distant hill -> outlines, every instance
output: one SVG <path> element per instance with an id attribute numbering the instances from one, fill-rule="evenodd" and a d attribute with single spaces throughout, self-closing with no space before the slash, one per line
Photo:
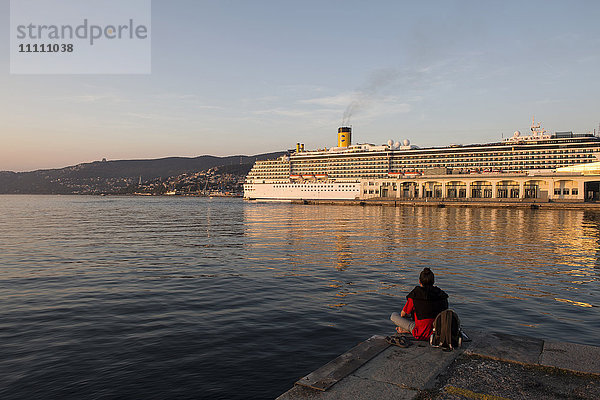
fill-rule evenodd
<path id="1" fill-rule="evenodd" d="M 58 194 L 81 193 L 83 187 L 89 187 L 91 192 L 100 192 L 104 186 L 124 185 L 133 181 L 137 182 L 141 178 L 145 180 L 168 177 L 207 170 L 214 167 L 222 167 L 234 174 L 245 175 L 256 160 L 273 159 L 286 152 L 275 152 L 251 156 L 235 156 L 219 157 L 206 155 L 193 158 L 179 157 L 171 157 L 158 159 L 136 160 L 98 161 L 57 169 L 38 170 L 29 172 L 22 172 L 0 171 L 0 194 Z"/>

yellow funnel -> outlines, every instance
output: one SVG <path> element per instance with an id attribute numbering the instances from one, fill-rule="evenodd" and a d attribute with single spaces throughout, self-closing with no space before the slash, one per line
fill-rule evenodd
<path id="1" fill-rule="evenodd" d="M 338 130 L 338 147 L 349 147 L 351 143 L 351 127 L 340 127 Z"/>

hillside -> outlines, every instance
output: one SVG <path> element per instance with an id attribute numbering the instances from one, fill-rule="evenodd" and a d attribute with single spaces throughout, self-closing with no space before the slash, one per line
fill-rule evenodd
<path id="1" fill-rule="evenodd" d="M 114 192 L 138 182 L 140 179 L 144 181 L 169 178 L 169 177 L 203 171 L 216 167 L 225 170 L 234 175 L 245 176 L 253 164 L 257 160 L 276 158 L 285 152 L 278 152 L 249 156 L 238 156 L 218 157 L 205 155 L 193 158 L 177 157 L 143 160 L 132 160 L 98 161 L 57 169 L 38 170 L 29 172 L 18 172 L 4 171 L 0 172 L 0 194 L 58 194 Z"/>

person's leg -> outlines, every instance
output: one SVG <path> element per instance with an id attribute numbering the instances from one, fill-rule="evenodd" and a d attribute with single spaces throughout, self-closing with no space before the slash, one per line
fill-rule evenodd
<path id="1" fill-rule="evenodd" d="M 412 330 L 414 329 L 415 325 L 414 321 L 408 319 L 400 316 L 397 312 L 393 312 L 390 317 L 390 320 L 396 324 L 398 328 L 396 329 L 398 333 L 411 333 L 412 335 Z"/>

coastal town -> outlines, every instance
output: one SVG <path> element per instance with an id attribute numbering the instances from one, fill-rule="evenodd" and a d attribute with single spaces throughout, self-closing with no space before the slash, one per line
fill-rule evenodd
<path id="1" fill-rule="evenodd" d="M 130 173 L 110 176 L 101 172 L 92 172 L 80 165 L 58 170 L 41 170 L 28 173 L 0 172 L 0 191 L 6 194 L 58 194 L 81 195 L 171 195 L 200 196 L 223 196 L 242 197 L 243 183 L 249 166 L 243 165 L 229 165 L 213 167 L 198 171 L 186 172 L 170 175 L 144 177 L 142 173 L 134 175 Z M 151 175 L 149 170 L 146 175 Z"/>
<path id="2" fill-rule="evenodd" d="M 71 189 L 73 194 L 113 194 L 144 195 L 148 196 L 153 195 L 213 196 L 242 197 L 244 176 L 225 171 L 219 167 L 214 167 L 204 171 L 181 174 L 164 178 L 155 178 L 146 180 L 141 176 L 137 178 L 93 178 L 73 180 L 64 180 L 60 183 Z"/>

